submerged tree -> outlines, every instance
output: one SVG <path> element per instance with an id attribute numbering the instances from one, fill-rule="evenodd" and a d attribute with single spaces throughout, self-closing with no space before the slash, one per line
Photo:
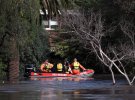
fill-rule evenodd
<path id="1" fill-rule="evenodd" d="M 128 30 L 128 32 L 130 32 L 129 29 L 124 27 L 126 25 L 122 23 L 121 23 L 119 27 L 119 23 L 113 25 L 113 22 L 111 26 L 111 23 L 110 26 L 106 26 L 105 19 L 102 15 L 101 11 L 100 10 L 96 11 L 92 10 L 88 12 L 87 13 L 82 11 L 76 10 L 69 14 L 67 12 L 63 14 L 63 26 L 67 26 L 69 27 L 71 31 L 73 31 L 77 38 L 84 44 L 84 48 L 88 49 L 90 53 L 91 52 L 94 52 L 95 54 L 104 65 L 108 67 L 112 75 L 113 83 L 114 84 L 116 83 L 114 75 L 115 75 L 114 72 L 113 68 L 117 69 L 117 71 L 123 75 L 126 79 L 127 80 L 129 85 L 133 84 L 134 78 L 130 79 L 126 70 L 126 68 L 128 64 L 127 60 L 130 60 L 130 58 L 134 59 L 133 58 L 131 55 L 131 51 L 134 52 L 134 49 L 129 49 L 134 47 L 129 40 L 130 36 L 132 37 L 133 34 L 129 34 L 128 33 L 129 37 L 127 37 L 122 33 L 125 32 L 124 29 Z M 113 36 L 117 35 L 118 29 L 120 33 L 121 34 L 117 36 L 116 38 Z M 119 28 L 121 25 L 121 29 Z M 129 24 L 127 27 L 129 26 L 130 28 Z M 130 47 L 130 48 L 127 47 L 131 46 Z M 126 32 L 127 34 L 127 31 Z"/>

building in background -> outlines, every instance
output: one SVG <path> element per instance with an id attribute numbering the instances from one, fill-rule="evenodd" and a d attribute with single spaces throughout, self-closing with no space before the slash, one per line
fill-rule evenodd
<path id="1" fill-rule="evenodd" d="M 54 44 L 54 38 L 56 38 L 58 33 L 57 32 L 56 28 L 57 29 L 59 25 L 58 21 L 59 23 L 58 19 L 59 21 L 59 16 L 56 16 L 52 18 L 50 18 L 46 16 L 44 16 L 44 12 L 41 10 L 40 9 L 40 14 L 42 18 L 42 23 L 41 23 L 46 31 L 49 33 L 49 39 L 50 51 L 53 51 L 51 52 L 55 51 L 56 48 Z M 46 9 L 46 13 L 47 15 L 47 11 Z"/>

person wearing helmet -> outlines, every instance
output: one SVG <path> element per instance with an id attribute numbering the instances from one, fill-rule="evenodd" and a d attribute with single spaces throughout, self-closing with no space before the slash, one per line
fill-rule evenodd
<path id="1" fill-rule="evenodd" d="M 72 70 L 73 74 L 79 74 L 80 72 L 80 67 L 82 70 L 86 70 L 77 60 L 75 57 L 74 60 L 72 64 L 71 65 Z"/>
<path id="2" fill-rule="evenodd" d="M 46 60 L 45 61 L 42 65 L 41 63 L 40 70 L 43 72 L 51 72 L 52 67 L 53 69 L 53 64 L 49 63 L 48 59 Z"/>

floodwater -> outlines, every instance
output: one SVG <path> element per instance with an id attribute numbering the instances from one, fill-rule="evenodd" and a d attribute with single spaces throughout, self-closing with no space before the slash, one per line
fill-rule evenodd
<path id="1" fill-rule="evenodd" d="M 135 100 L 135 87 L 134 85 L 132 86 L 127 85 L 126 81 L 122 80 L 117 80 L 117 84 L 116 85 L 112 85 L 112 82 L 110 78 L 110 80 L 96 79 L 82 79 L 76 78 L 73 79 L 69 78 L 65 79 L 61 78 L 36 78 L 34 79 L 25 80 L 18 82 L 20 83 L 0 83 L 0 100 Z"/>

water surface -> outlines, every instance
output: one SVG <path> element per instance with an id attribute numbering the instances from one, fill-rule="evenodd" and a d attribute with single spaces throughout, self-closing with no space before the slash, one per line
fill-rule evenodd
<path id="1" fill-rule="evenodd" d="M 41 79 L 36 78 L 38 79 L 25 80 L 21 81 L 18 83 L 8 84 L 10 83 L 1 83 L 0 86 L 0 100 L 135 100 L 135 86 L 128 86 L 125 80 L 118 80 L 117 83 L 117 85 L 112 85 L 112 81 L 111 80 L 93 79 L 82 79 L 76 78 L 72 79 L 70 78 L 66 79 L 60 78 L 39 78 Z"/>

